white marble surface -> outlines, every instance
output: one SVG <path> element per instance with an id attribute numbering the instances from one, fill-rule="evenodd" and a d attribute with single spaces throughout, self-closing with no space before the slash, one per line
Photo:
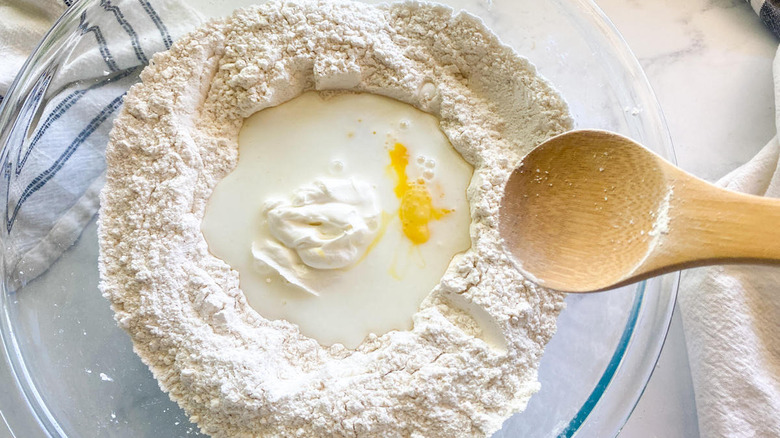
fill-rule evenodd
<path id="1" fill-rule="evenodd" d="M 595 0 L 613 21 L 641 62 L 665 112 L 677 153 L 678 163 L 682 168 L 708 180 L 715 180 L 752 157 L 775 134 L 773 90 L 771 64 L 778 42 L 762 25 L 745 0 Z M 643 397 L 622 433 L 621 437 L 696 437 L 698 433 L 695 405 L 681 320 L 677 312 L 659 362 Z M 0 418 L 0 438 L 11 437 Z"/>
<path id="2" fill-rule="evenodd" d="M 748 160 L 776 134 L 771 64 L 779 42 L 762 24 L 745 0 L 596 0 L 624 37 L 642 65 L 666 115 L 680 167 L 700 177 L 714 181 Z M 695 403 L 682 324 L 676 311 L 661 357 L 648 386 L 634 413 L 622 431 L 621 437 L 699 437 Z"/>

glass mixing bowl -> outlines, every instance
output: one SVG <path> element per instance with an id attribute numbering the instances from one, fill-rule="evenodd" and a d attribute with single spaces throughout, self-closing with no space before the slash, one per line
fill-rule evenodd
<path id="1" fill-rule="evenodd" d="M 199 435 L 182 411 L 158 387 L 148 370 L 134 354 L 128 336 L 114 324 L 109 306 L 98 290 L 96 225 L 93 218 L 74 245 L 65 251 L 45 273 L 21 287 L 14 285 L 6 256 L 3 260 L 4 279 L 0 299 L 0 324 L 4 357 L 0 364 L 0 381 L 5 389 L 0 408 L 10 429 L 19 437 L 149 437 Z M 616 435 L 626 421 L 646 385 L 663 344 L 675 300 L 678 276 L 670 275 L 605 293 L 570 296 L 558 322 L 558 331 L 549 344 L 538 370 L 542 388 L 531 400 L 526 410 L 508 419 L 496 437 L 543 436 L 607 437 Z M 568 102 L 578 127 L 609 129 L 631 137 L 672 161 L 672 145 L 659 107 L 639 65 L 615 29 L 594 4 L 587 0 L 467 0 L 443 2 L 477 15 L 508 44 L 535 64 L 542 75 L 552 82 Z M 97 37 L 84 17 L 97 7 L 107 11 L 122 1 L 83 0 L 74 4 L 52 29 L 24 67 L 0 109 L 0 137 L 4 174 L 2 192 L 7 194 L 13 158 L 46 122 L 42 108 L 62 98 L 64 75 L 77 62 L 74 49 L 83 39 Z M 87 63 L 78 67 L 83 79 L 75 85 L 84 89 L 101 81 L 124 90 L 137 78 L 138 69 L 128 69 L 124 77 Z M 221 16 L 250 1 L 191 0 L 190 4 L 206 17 Z M 90 137 L 98 151 L 104 144 L 111 116 Z M 83 170 L 100 174 L 102 168 L 98 165 Z M 11 240 L 3 239 L 4 256 Z"/>

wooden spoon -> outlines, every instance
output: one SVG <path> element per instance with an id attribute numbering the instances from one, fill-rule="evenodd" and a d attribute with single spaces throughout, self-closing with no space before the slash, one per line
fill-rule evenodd
<path id="1" fill-rule="evenodd" d="M 711 264 L 756 263 L 778 263 L 780 259 L 780 200 L 740 194 L 722 189 L 689 175 L 628 138 L 607 131 L 583 130 L 569 132 L 550 139 L 527 155 L 508 181 L 500 207 L 499 228 L 506 245 L 521 270 L 540 285 L 561 291 L 584 292 L 603 290 L 675 270 Z"/>

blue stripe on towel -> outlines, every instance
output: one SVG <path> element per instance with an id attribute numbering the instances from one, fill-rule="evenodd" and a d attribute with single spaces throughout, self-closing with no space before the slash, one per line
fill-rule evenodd
<path id="1" fill-rule="evenodd" d="M 172 39 L 166 27 L 159 16 L 150 3 L 146 0 L 138 0 L 141 5 L 150 18 L 152 20 L 159 31 L 162 37 L 166 50 L 171 48 L 172 43 Z"/>
<path id="2" fill-rule="evenodd" d="M 117 97 L 113 100 L 94 117 L 84 129 L 80 132 L 76 138 L 48 169 L 43 172 L 31 181 L 22 193 L 10 217 L 9 218 L 7 208 L 5 215 L 7 232 L 10 233 L 20 208 L 26 200 L 30 196 L 45 185 L 67 162 L 72 155 L 78 148 L 114 111 L 121 106 L 124 94 Z M 6 175 L 9 171 L 10 162 L 8 163 L 6 169 Z"/>
<path id="3" fill-rule="evenodd" d="M 22 148 L 18 148 L 16 168 L 15 174 L 19 175 L 30 154 L 42 136 L 48 129 L 51 125 L 61 117 L 89 91 L 99 88 L 111 82 L 123 79 L 137 72 L 138 68 L 131 68 L 120 73 L 109 77 L 84 89 L 78 90 L 73 92 L 57 104 L 53 110 L 49 113 L 44 121 L 37 130 L 22 158 Z"/>
<path id="4" fill-rule="evenodd" d="M 27 133 L 31 132 L 31 127 L 35 119 L 35 113 L 39 108 L 52 79 L 52 71 L 49 69 L 42 73 L 38 80 L 25 98 L 20 104 L 19 113 L 10 131 Z M 4 163 L 8 162 L 10 167 L 11 158 L 10 157 L 11 153 L 10 148 L 7 147 L 2 149 L 2 156 L 0 156 L 0 160 Z M 22 148 L 25 136 L 14 135 L 19 142 L 19 151 Z M 6 205 L 8 199 L 6 197 Z M 21 127 L 22 123 L 25 126 Z"/>
<path id="5" fill-rule="evenodd" d="M 82 35 L 83 35 L 89 32 L 93 33 L 96 39 L 101 56 L 106 63 L 110 71 L 118 71 L 119 68 L 109 50 L 105 39 L 99 27 L 95 25 L 96 26 L 86 27 L 90 24 L 86 20 L 86 11 L 81 14 L 79 28 Z"/>
<path id="6" fill-rule="evenodd" d="M 34 114 L 40 105 L 40 99 L 51 80 L 51 75 L 44 71 L 23 101 L 16 103 L 18 113 L 16 118 L 12 124 L 7 137 L 5 147 L 0 148 L 0 162 L 2 164 L 6 181 L 10 183 L 12 161 L 10 157 L 12 153 L 10 144 L 19 144 L 20 149 L 23 144 L 24 134 L 19 135 L 22 131 L 28 133 L 34 117 Z M 6 203 L 7 205 L 8 196 L 6 196 Z M 11 188 L 6 187 L 8 191 Z M 20 126 L 24 123 L 24 127 Z"/>
<path id="7" fill-rule="evenodd" d="M 136 56 L 141 63 L 148 64 L 148 59 L 142 50 L 138 36 L 132 27 L 125 18 L 123 13 L 118 7 L 111 4 L 110 0 L 101 0 L 100 5 L 107 11 L 112 12 L 117 21 L 123 29 L 127 32 L 131 39 L 131 43 L 133 47 Z"/>

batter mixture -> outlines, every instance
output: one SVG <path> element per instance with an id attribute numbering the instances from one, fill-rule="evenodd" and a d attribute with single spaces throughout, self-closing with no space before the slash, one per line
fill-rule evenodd
<path id="1" fill-rule="evenodd" d="M 112 305 L 117 323 L 130 334 L 137 352 L 161 385 L 204 432 L 216 437 L 274 436 L 483 437 L 494 433 L 512 413 L 522 410 L 539 387 L 536 371 L 544 346 L 554 332 L 563 296 L 539 288 L 522 278 L 503 251 L 497 227 L 498 206 L 504 184 L 522 156 L 545 139 L 572 128 L 566 104 L 527 61 L 502 44 L 475 17 L 423 2 L 376 6 L 340 1 L 336 2 L 275 2 L 240 10 L 227 19 L 211 22 L 156 56 L 142 74 L 142 83 L 131 88 L 115 124 L 107 151 L 107 182 L 102 194 L 99 224 L 101 289 Z M 237 138 L 245 118 L 265 108 L 277 106 L 307 91 L 343 90 L 381 95 L 406 103 L 439 118 L 441 130 L 474 171 L 467 193 L 470 212 L 471 248 L 455 257 L 413 316 L 413 329 L 370 336 L 352 350 L 338 343 L 325 347 L 285 320 L 269 320 L 253 309 L 240 289 L 238 272 L 211 253 L 200 229 L 206 206 L 215 185 L 237 165 Z M 369 203 L 364 217 L 372 217 Z"/>

